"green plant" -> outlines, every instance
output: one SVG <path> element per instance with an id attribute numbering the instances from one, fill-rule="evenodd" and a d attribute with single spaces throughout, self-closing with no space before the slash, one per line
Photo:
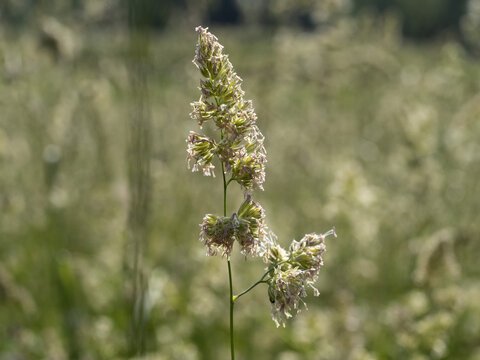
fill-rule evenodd
<path id="1" fill-rule="evenodd" d="M 244 93 L 241 87 L 242 80 L 235 72 L 227 56 L 223 52 L 223 47 L 215 36 L 202 27 L 196 27 L 199 37 L 194 62 L 203 76 L 200 85 L 201 94 L 200 99 L 192 104 L 191 118 L 197 121 L 201 129 L 205 122 L 213 122 L 219 136 L 215 138 L 191 131 L 187 139 L 188 165 L 193 161 L 192 172 L 202 170 L 205 176 L 215 176 L 213 159 L 220 161 L 223 181 L 223 216 L 206 214 L 201 225 L 200 239 L 207 248 L 207 255 L 212 256 L 219 253 L 227 259 L 230 294 L 230 324 L 231 358 L 235 359 L 233 313 L 235 301 L 261 283 L 267 284 L 272 316 L 277 326 L 281 324 L 285 327 L 285 320 L 297 312 L 308 287 L 312 288 L 317 297 L 318 291 L 313 285 L 317 279 L 320 268 L 323 264 L 322 255 L 326 249 L 324 241 L 328 235 L 336 236 L 334 228 L 322 235 L 308 234 L 299 241 L 293 241 L 287 251 L 277 243 L 275 234 L 268 229 L 265 223 L 265 213 L 261 205 L 252 200 L 252 192 L 257 189 L 263 190 L 262 185 L 265 179 L 266 152 L 263 143 L 265 139 L 256 124 L 257 117 L 251 101 L 243 100 Z M 246 256 L 260 256 L 267 265 L 266 271 L 260 279 L 244 291 L 234 296 L 230 258 L 235 242 L 241 247 L 240 252 Z M 237 182 L 243 189 L 245 197 L 237 212 L 227 217 L 227 188 L 233 182 Z"/>

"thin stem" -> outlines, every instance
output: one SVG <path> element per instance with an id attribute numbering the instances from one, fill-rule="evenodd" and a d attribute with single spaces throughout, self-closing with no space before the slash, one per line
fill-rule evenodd
<path id="1" fill-rule="evenodd" d="M 224 216 L 228 215 L 227 214 L 227 190 L 228 184 L 226 181 L 224 167 L 223 161 L 221 165 L 222 167 L 223 184 L 224 186 Z"/>
<path id="2" fill-rule="evenodd" d="M 225 184 L 228 186 L 229 185 L 231 181 L 236 180 L 233 176 L 228 180 L 229 181 Z"/>
<path id="3" fill-rule="evenodd" d="M 230 292 L 230 334 L 231 354 L 231 359 L 233 360 L 235 359 L 234 346 L 234 327 L 233 318 L 234 302 L 233 293 L 232 276 L 230 260 L 227 261 L 229 274 Z"/>
<path id="4" fill-rule="evenodd" d="M 232 276 L 231 265 L 230 260 L 227 260 L 228 267 L 229 281 L 229 290 L 230 312 L 229 316 L 230 322 L 230 338 L 231 356 L 231 360 L 235 360 L 234 345 L 234 333 L 233 312 L 234 308 L 233 287 Z M 224 217 L 227 213 L 227 187 L 231 180 L 227 183 L 225 175 L 225 171 L 223 161 L 221 164 L 222 168 L 222 172 L 224 189 Z M 223 133 L 222 136 L 223 139 Z"/>
<path id="5" fill-rule="evenodd" d="M 282 261 L 275 264 L 269 269 L 265 272 L 263 276 L 258 281 L 248 288 L 237 295 L 233 297 L 233 301 L 236 301 L 238 298 L 247 293 L 259 284 L 262 283 L 269 283 L 266 281 L 264 281 L 265 277 L 273 270 L 279 266 L 283 264 L 289 262 L 287 261 Z"/>
<path id="6" fill-rule="evenodd" d="M 262 283 L 267 283 L 267 281 L 264 281 L 264 278 L 270 273 L 273 268 L 269 270 L 260 278 L 262 279 L 259 280 L 247 289 L 243 291 L 239 294 L 233 297 L 233 301 L 236 301 L 238 298 L 247 293 L 259 284 Z"/>

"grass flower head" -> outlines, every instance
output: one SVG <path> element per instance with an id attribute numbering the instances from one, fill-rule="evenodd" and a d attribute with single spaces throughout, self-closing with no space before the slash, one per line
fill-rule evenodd
<path id="1" fill-rule="evenodd" d="M 198 41 L 193 61 L 202 75 L 199 100 L 192 103 L 191 117 L 202 128 L 205 123 L 211 123 L 217 135 L 208 136 L 191 131 L 187 139 L 187 161 L 193 172 L 202 170 L 204 176 L 214 176 L 214 161 L 218 161 L 221 165 L 224 193 L 223 216 L 206 214 L 201 224 L 200 239 L 207 248 L 207 256 L 220 255 L 227 258 L 230 290 L 230 326 L 231 358 L 234 360 L 233 303 L 260 283 L 268 283 L 268 295 L 271 302 L 272 318 L 278 326 L 299 311 L 299 307 L 310 286 L 318 296 L 318 291 L 313 285 L 323 264 L 322 255 L 325 251 L 324 238 L 331 234 L 336 236 L 334 230 L 322 235 L 308 234 L 299 241 L 293 241 L 287 251 L 280 246 L 273 232 L 269 231 L 265 223 L 265 213 L 261 205 L 252 200 L 252 191 L 258 189 L 264 190 L 266 154 L 263 135 L 256 124 L 257 118 L 251 100 L 244 100 L 244 92 L 241 87 L 242 80 L 235 72 L 232 65 L 217 38 L 203 27 L 197 27 Z M 260 256 L 268 266 L 267 271 L 258 281 L 240 294 L 233 296 L 232 274 L 230 260 L 235 242 L 244 256 Z M 232 181 L 237 182 L 244 191 L 245 197 L 238 210 L 227 217 L 227 188 Z"/>

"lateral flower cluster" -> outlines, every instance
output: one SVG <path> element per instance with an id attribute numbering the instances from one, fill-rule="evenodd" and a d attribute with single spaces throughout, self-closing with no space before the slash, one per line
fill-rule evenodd
<path id="1" fill-rule="evenodd" d="M 221 163 L 224 182 L 224 192 L 232 181 L 236 182 L 244 189 L 245 199 L 236 212 L 229 216 L 205 215 L 201 224 L 200 239 L 207 248 L 207 255 L 212 256 L 219 254 L 229 260 L 236 241 L 242 254 L 252 256 L 260 256 L 267 265 L 267 273 L 244 294 L 259 283 L 267 283 L 272 316 L 277 326 L 284 325 L 286 320 L 299 310 L 299 306 L 309 287 L 318 295 L 318 290 L 313 286 L 323 263 L 322 255 L 325 251 L 325 238 L 329 235 L 336 235 L 334 229 L 322 235 L 310 234 L 306 235 L 299 241 L 293 241 L 287 251 L 280 246 L 274 233 L 269 231 L 265 223 L 265 213 L 262 207 L 252 199 L 251 192 L 257 189 L 263 190 L 265 175 L 266 152 L 263 144 L 265 139 L 256 124 L 257 117 L 254 111 L 251 101 L 244 100 L 240 77 L 235 73 L 227 55 L 223 54 L 223 47 L 215 36 L 202 27 L 196 27 L 199 37 L 193 62 L 201 72 L 203 78 L 200 82 L 201 95 L 199 100 L 192 103 L 191 119 L 197 121 L 201 129 L 205 122 L 210 122 L 219 131 L 216 138 L 191 131 L 187 139 L 187 162 L 194 172 L 202 170 L 204 176 L 215 176 L 213 160 L 217 159 Z M 226 182 L 226 175 L 231 177 Z"/>
<path id="2" fill-rule="evenodd" d="M 202 27 L 196 27 L 199 38 L 193 62 L 201 72 L 203 78 L 200 82 L 201 95 L 199 100 L 191 104 L 192 108 L 190 115 L 192 119 L 197 121 L 201 129 L 205 122 L 213 122 L 220 132 L 220 139 L 214 139 L 192 131 L 188 137 L 187 159 L 189 164 L 193 161 L 192 171 L 197 171 L 201 168 L 205 176 L 214 175 L 214 166 L 212 162 L 215 156 L 223 163 L 226 173 L 231 175 L 233 180 L 237 181 L 246 192 L 255 189 L 263 189 L 262 185 L 265 179 L 265 172 L 266 154 L 264 146 L 264 137 L 256 125 L 257 118 L 251 100 L 244 100 L 244 92 L 241 87 L 242 80 L 235 72 L 227 55 L 223 54 L 223 47 L 215 36 Z"/>
<path id="3" fill-rule="evenodd" d="M 241 252 L 245 255 L 250 255 L 255 256 L 259 250 L 259 246 L 263 239 L 265 228 L 264 220 L 265 216 L 263 208 L 257 203 L 252 200 L 250 194 L 241 205 L 237 212 L 230 217 L 220 216 L 210 214 L 206 214 L 201 225 L 200 241 L 201 239 L 207 247 L 207 255 L 212 256 L 220 252 L 224 256 L 229 258 L 233 247 L 234 241 L 237 240 L 241 247 Z"/>
<path id="4" fill-rule="evenodd" d="M 293 241 L 290 246 L 288 251 L 282 248 L 276 241 L 274 236 L 267 237 L 269 240 L 263 250 L 262 256 L 264 260 L 269 266 L 268 278 L 266 280 L 268 287 L 268 293 L 271 304 L 271 310 L 272 318 L 278 327 L 281 325 L 285 326 L 285 321 L 296 313 L 300 311 L 299 305 L 303 302 L 302 298 L 307 296 L 307 288 L 313 289 L 314 295 L 318 296 L 320 291 L 312 285 L 317 281 L 320 268 L 323 264 L 322 254 L 326 251 L 325 238 L 330 235 L 336 236 L 334 228 L 322 235 L 312 234 L 307 234 L 299 241 Z"/>

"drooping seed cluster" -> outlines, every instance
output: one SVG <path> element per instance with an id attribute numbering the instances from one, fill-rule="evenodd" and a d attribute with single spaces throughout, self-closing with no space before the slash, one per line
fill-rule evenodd
<path id="1" fill-rule="evenodd" d="M 299 241 L 293 241 L 287 251 L 280 246 L 274 233 L 269 231 L 265 223 L 265 213 L 262 207 L 252 199 L 251 192 L 256 189 L 264 189 L 266 155 L 263 136 L 256 124 L 257 118 L 251 101 L 244 100 L 240 77 L 235 73 L 227 55 L 223 54 L 223 47 L 215 36 L 202 27 L 196 27 L 199 38 L 193 62 L 201 72 L 203 78 L 200 82 L 201 95 L 199 100 L 192 104 L 191 118 L 199 123 L 200 129 L 205 122 L 211 122 L 218 131 L 218 136 L 214 138 L 191 131 L 187 139 L 187 162 L 192 171 L 202 171 L 205 176 L 215 176 L 213 160 L 217 159 L 222 166 L 223 176 L 231 176 L 225 186 L 234 180 L 244 189 L 245 199 L 236 212 L 229 216 L 205 215 L 201 225 L 200 240 L 204 242 L 209 256 L 220 254 L 229 259 L 236 241 L 242 254 L 261 257 L 268 266 L 265 281 L 268 285 L 268 295 L 272 304 L 271 309 L 273 319 L 277 325 L 285 325 L 285 320 L 297 312 L 308 287 L 312 288 L 316 296 L 319 292 L 313 285 L 323 264 L 322 255 L 325 251 L 324 238 L 329 235 L 336 235 L 333 229 L 323 235 L 309 234 Z"/>
<path id="2" fill-rule="evenodd" d="M 271 311 L 272 317 L 277 326 L 281 325 L 285 326 L 286 319 L 292 317 L 296 313 L 300 311 L 299 305 L 304 302 L 300 299 L 307 296 L 306 288 L 311 288 L 316 296 L 320 295 L 318 291 L 313 285 L 318 280 L 318 274 L 323 263 L 322 255 L 326 250 L 324 241 L 327 236 L 332 235 L 336 236 L 335 230 L 333 229 L 322 235 L 312 234 L 307 234 L 299 241 L 293 241 L 290 246 L 288 251 L 282 248 L 275 240 L 275 236 L 268 236 L 266 244 L 262 249 L 262 255 L 264 260 L 268 265 L 271 270 L 268 274 L 267 282 L 268 286 L 268 293 L 271 304 Z"/>

